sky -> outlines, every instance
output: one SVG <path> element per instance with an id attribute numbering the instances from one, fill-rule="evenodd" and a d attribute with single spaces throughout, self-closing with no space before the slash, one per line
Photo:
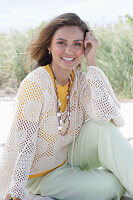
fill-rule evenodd
<path id="1" fill-rule="evenodd" d="M 119 17 L 122 17 L 129 13 L 133 18 L 133 0 L 0 0 L 0 32 L 12 30 L 16 29 L 19 30 L 24 31 L 30 28 L 34 28 L 39 25 L 42 21 L 48 21 L 53 18 L 61 14 L 68 12 L 73 12 L 79 15 L 82 19 L 86 21 L 92 26 L 96 24 L 98 25 L 105 24 L 110 24 L 117 23 Z"/>

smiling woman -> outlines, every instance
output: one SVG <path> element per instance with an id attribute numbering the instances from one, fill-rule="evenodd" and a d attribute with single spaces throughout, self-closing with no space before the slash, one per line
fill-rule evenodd
<path id="1" fill-rule="evenodd" d="M 72 70 L 78 66 L 81 61 L 84 51 L 84 36 L 83 32 L 79 27 L 75 26 L 66 26 L 62 27 L 56 31 L 52 39 L 51 44 L 48 48 L 49 52 L 52 54 L 52 58 L 53 58 L 51 63 L 50 66 L 52 68 L 55 75 L 58 83 L 63 86 L 68 82 L 68 77 Z"/>
<path id="2" fill-rule="evenodd" d="M 133 194 L 133 148 L 122 135 L 117 127 L 123 126 L 123 119 L 119 111 L 119 103 L 107 78 L 100 68 L 96 64 L 96 53 L 98 46 L 98 41 L 93 31 L 88 29 L 87 25 L 74 13 L 67 13 L 57 17 L 50 22 L 43 28 L 37 38 L 30 43 L 27 50 L 30 56 L 29 64 L 36 60 L 36 69 L 29 73 L 22 82 L 18 91 L 17 102 L 17 107 L 13 123 L 5 148 L 0 166 L 0 200 L 19 199 L 24 199 L 26 190 L 30 193 L 51 197 L 62 200 L 94 200 L 98 199 L 103 200 L 110 200 L 114 199 L 119 200 L 126 190 Z M 83 56 L 88 63 L 87 74 L 85 74 L 79 70 Z M 98 169 L 102 167 L 105 169 Z"/>
<path id="3" fill-rule="evenodd" d="M 84 38 L 89 29 L 88 28 L 86 24 L 81 20 L 79 18 L 77 21 L 76 17 L 73 16 L 73 20 L 71 17 L 65 17 L 65 15 L 62 19 L 57 17 L 57 18 L 54 19 L 42 29 L 37 39 L 31 42 L 27 50 L 29 53 L 30 51 L 30 58 L 28 64 L 29 64 L 34 60 L 38 61 L 37 62 L 37 66 L 42 66 L 48 64 L 50 64 L 52 60 L 52 57 L 50 53 L 49 55 L 48 47 L 50 47 L 52 39 L 53 41 L 57 35 L 54 34 L 58 34 L 57 42 L 57 44 L 62 45 L 66 45 L 66 39 L 69 36 L 70 39 L 73 30 L 72 29 L 69 33 L 71 33 L 68 35 L 68 30 L 67 33 L 65 32 L 66 28 L 63 26 L 67 26 L 68 28 L 72 28 L 76 30 L 80 31 L 80 37 L 82 38 L 77 38 L 79 40 L 79 39 L 83 41 L 73 41 L 75 42 L 73 43 L 78 42 L 83 43 Z M 64 37 L 66 37 L 66 38 L 62 38 L 62 36 L 59 30 L 59 28 L 63 28 L 64 30 Z M 76 46 L 79 46 L 79 43 L 77 43 Z M 75 36 L 74 40 L 76 40 L 76 38 Z M 66 19 L 66 23 L 65 21 Z M 71 26 L 73 27 L 70 27 Z M 83 47 L 83 44 L 82 45 Z"/>

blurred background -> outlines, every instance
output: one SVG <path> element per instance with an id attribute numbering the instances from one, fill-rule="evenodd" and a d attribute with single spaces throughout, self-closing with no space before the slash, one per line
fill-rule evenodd
<path id="1" fill-rule="evenodd" d="M 0 0 L 0 97 L 10 97 L 16 95 L 17 90 L 21 81 L 28 73 L 25 67 L 25 62 L 24 55 L 27 45 L 31 40 L 48 21 L 60 14 L 67 12 L 74 12 L 80 16 L 94 31 L 100 43 L 100 45 L 97 54 L 97 63 L 104 71 L 109 79 L 113 88 L 119 99 L 133 99 L 133 0 L 66 0 L 68 1 L 60 0 L 3 0 L 5 1 Z M 84 61 L 83 66 L 83 71 L 86 71 L 86 64 Z"/>
<path id="2" fill-rule="evenodd" d="M 25 51 L 28 44 L 31 40 L 47 22 L 58 15 L 68 12 L 73 12 L 79 15 L 94 31 L 100 43 L 96 59 L 97 59 L 97 63 L 107 76 L 122 106 L 122 113 L 125 119 L 125 125 L 123 129 L 125 136 L 129 138 L 133 136 L 132 128 L 133 108 L 133 0 L 56 0 L 0 0 L 0 146 L 3 147 L 9 131 L 13 118 L 14 113 L 15 101 L 17 90 L 21 82 L 28 72 L 25 66 L 26 62 L 24 56 Z M 84 61 L 82 70 L 86 72 L 87 63 Z"/>

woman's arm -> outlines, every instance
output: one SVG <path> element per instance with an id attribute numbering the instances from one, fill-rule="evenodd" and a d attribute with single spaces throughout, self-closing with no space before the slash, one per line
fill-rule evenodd
<path id="1" fill-rule="evenodd" d="M 84 118 L 88 118 L 91 119 L 100 123 L 107 123 L 107 122 L 112 120 L 114 124 L 118 126 L 122 126 L 124 123 L 124 121 L 119 111 L 120 107 L 119 103 L 108 80 L 106 76 L 103 71 L 99 68 L 94 66 L 89 66 L 88 68 L 86 77 L 87 81 L 86 85 L 84 89 L 83 96 L 82 98 L 85 99 L 84 95 L 85 96 L 86 96 L 87 101 L 84 101 L 83 106 L 86 113 L 86 117 Z"/>
<path id="2" fill-rule="evenodd" d="M 86 59 L 88 66 L 96 66 L 96 59 L 95 61 L 96 54 L 98 47 L 99 43 L 96 37 L 95 36 L 94 32 L 92 30 L 88 32 L 87 32 L 85 37 L 84 44 L 84 55 Z"/>
<path id="3" fill-rule="evenodd" d="M 39 120 L 43 102 L 43 96 L 41 88 L 38 83 L 27 78 L 22 82 L 18 92 L 17 105 L 16 109 L 15 116 L 11 130 L 6 145 L 2 158 L 0 169 L 0 189 L 2 198 L 7 194 L 11 194 L 12 197 L 18 197 L 21 199 L 23 199 L 25 195 L 27 182 L 35 152 L 36 148 L 36 143 L 38 130 Z"/>
<path id="4" fill-rule="evenodd" d="M 122 126 L 124 123 L 123 119 L 119 111 L 120 106 L 118 101 L 108 80 L 106 76 L 102 70 L 100 68 L 96 67 L 96 63 L 95 59 L 96 55 L 96 52 L 98 48 L 98 40 L 97 40 L 93 31 L 91 31 L 86 33 L 86 36 L 84 42 L 84 49 L 85 47 L 84 54 L 88 64 L 87 73 L 87 77 L 86 75 L 87 80 L 87 84 L 84 84 L 84 91 L 82 97 L 83 101 L 82 106 L 83 104 L 84 115 L 85 120 L 88 118 L 96 121 L 101 123 L 105 123 L 111 120 L 118 126 Z"/>

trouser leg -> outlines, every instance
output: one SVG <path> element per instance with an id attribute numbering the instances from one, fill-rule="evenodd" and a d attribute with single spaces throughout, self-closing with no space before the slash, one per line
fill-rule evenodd
<path id="1" fill-rule="evenodd" d="M 93 121 L 88 121 L 84 123 L 77 138 L 73 150 L 73 146 L 72 142 L 69 146 L 68 151 L 68 163 L 71 164 L 71 159 L 72 157 L 74 167 L 75 166 L 79 166 L 82 169 L 95 169 L 102 166 L 102 165 L 99 159 L 98 150 L 99 135 L 100 129 L 100 124 L 98 124 Z"/>
<path id="2" fill-rule="evenodd" d="M 133 194 L 133 172 L 132 174 L 133 168 L 133 148 L 120 132 L 118 128 L 111 122 L 110 122 L 106 124 L 99 124 L 92 121 L 87 121 L 82 127 L 79 135 L 76 140 L 73 157 L 73 164 L 82 168 L 83 170 L 86 166 L 89 169 L 93 169 L 93 168 L 102 166 L 106 168 L 112 172 L 118 178 L 121 183 L 126 189 L 128 191 L 132 194 Z M 68 159 L 69 163 L 71 163 L 72 143 L 69 148 L 68 155 Z"/>
<path id="3" fill-rule="evenodd" d="M 75 167 L 75 172 L 68 163 L 65 163 L 65 165 L 60 167 L 46 175 L 38 178 L 36 180 L 34 179 L 28 181 L 27 189 L 32 193 L 35 194 L 39 194 L 42 196 L 48 196 L 61 200 L 99 200 L 97 199 L 104 200 L 120 200 L 120 197 L 123 195 L 124 191 L 123 187 L 121 185 L 116 177 L 111 173 L 107 171 L 103 171 L 99 169 L 91 170 L 81 170 L 79 167 Z"/>
<path id="4" fill-rule="evenodd" d="M 126 189 L 129 192 L 133 195 L 133 148 L 130 144 L 123 136 L 117 127 L 112 123 L 107 123 L 109 124 L 103 125 L 101 127 L 101 133 L 99 137 L 99 144 L 98 146 L 99 158 L 103 166 L 112 171 L 115 176 L 119 179 L 121 183 Z M 103 148 L 104 145 L 104 150 Z"/>

